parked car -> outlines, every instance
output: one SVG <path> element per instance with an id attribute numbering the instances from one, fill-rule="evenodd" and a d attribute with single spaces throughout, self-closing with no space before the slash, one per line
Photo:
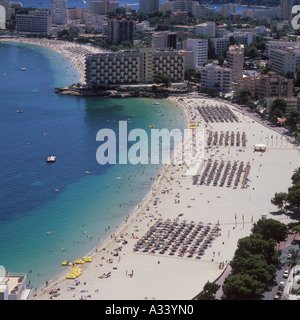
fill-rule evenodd
<path id="1" fill-rule="evenodd" d="M 288 278 L 289 274 L 289 268 L 286 268 L 283 275 L 283 278 Z"/>
<path id="2" fill-rule="evenodd" d="M 279 291 L 283 291 L 285 284 L 285 282 L 281 281 L 279 284 L 278 289 Z"/>

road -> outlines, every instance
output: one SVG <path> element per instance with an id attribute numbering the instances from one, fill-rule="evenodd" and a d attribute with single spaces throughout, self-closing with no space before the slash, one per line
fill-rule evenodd
<path id="1" fill-rule="evenodd" d="M 290 233 L 287 238 L 286 241 L 282 242 L 278 245 L 278 248 L 282 249 L 282 253 L 280 257 L 280 260 L 281 264 L 282 264 L 287 261 L 287 256 L 289 252 L 290 249 L 299 249 L 300 243 L 300 235 L 298 234 L 292 234 Z M 277 292 L 279 283 L 282 281 L 286 284 L 287 279 L 283 278 L 284 269 L 286 268 L 286 265 L 281 265 L 277 271 L 276 279 L 277 285 L 273 287 L 271 291 L 267 292 L 265 292 L 263 299 L 264 300 L 273 300 Z"/>
<path id="2" fill-rule="evenodd" d="M 300 234 L 290 232 L 285 242 L 280 242 L 277 246 L 277 248 L 282 250 L 282 253 L 280 257 L 280 262 L 283 263 L 288 260 L 287 259 L 287 253 L 288 255 L 290 249 L 294 248 L 295 249 L 299 249 L 300 243 Z M 262 299 L 263 300 L 274 300 L 274 298 L 278 289 L 278 286 L 281 281 L 287 282 L 287 279 L 283 278 L 284 269 L 287 266 L 283 265 L 278 267 L 276 278 L 276 286 L 273 287 L 271 291 L 265 293 Z M 220 300 L 223 293 L 222 289 L 222 285 L 224 282 L 226 278 L 230 273 L 231 272 L 231 268 L 229 264 L 228 265 L 226 269 L 222 275 L 222 276 L 215 282 L 221 286 L 217 292 L 215 296 L 216 299 Z"/>

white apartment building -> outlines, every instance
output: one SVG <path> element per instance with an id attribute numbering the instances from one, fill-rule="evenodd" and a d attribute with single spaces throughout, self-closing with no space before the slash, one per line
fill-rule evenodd
<path id="1" fill-rule="evenodd" d="M 243 32 L 237 31 L 239 32 L 235 32 L 227 33 L 225 36 L 225 37 L 231 39 L 229 38 L 233 37 L 234 41 L 239 44 L 250 45 L 253 41 L 254 33 L 252 32 Z"/>
<path id="2" fill-rule="evenodd" d="M 68 0 L 51 0 L 50 9 L 52 20 L 52 24 L 63 25 L 67 23 L 68 15 Z"/>
<path id="3" fill-rule="evenodd" d="M 232 75 L 232 69 L 228 68 L 224 68 L 217 65 L 210 64 L 203 67 L 202 66 L 199 70 L 201 73 L 201 84 L 200 86 L 202 91 L 205 91 L 207 89 L 212 89 L 221 92 L 226 93 L 231 91 L 232 89 L 233 78 Z"/>
<path id="4" fill-rule="evenodd" d="M 296 66 L 299 65 L 300 54 L 299 50 L 297 51 L 293 48 L 288 48 L 284 49 L 272 49 L 270 52 L 270 69 L 278 74 L 286 74 L 287 72 L 291 72 L 295 73 L 296 69 Z"/>
<path id="5" fill-rule="evenodd" d="M 188 39 L 184 41 L 183 45 L 183 49 L 191 51 L 195 52 L 194 53 L 194 64 L 196 67 L 201 67 L 208 59 L 208 40 L 204 39 Z"/>
<path id="6" fill-rule="evenodd" d="M 225 49 L 228 49 L 230 45 L 230 39 L 228 38 L 215 38 L 211 39 L 213 46 L 215 50 L 215 54 L 218 56 L 222 55 Z"/>
<path id="7" fill-rule="evenodd" d="M 267 49 L 268 55 L 270 58 L 270 53 L 272 50 L 273 49 L 282 49 L 284 50 L 288 48 L 292 48 L 292 47 L 296 49 L 300 48 L 300 43 L 290 41 L 272 40 L 267 42 Z"/>
<path id="8" fill-rule="evenodd" d="M 1 2 L 0 3 L 0 30 L 2 29 L 6 29 L 6 10 L 4 6 L 3 6 Z"/>
<path id="9" fill-rule="evenodd" d="M 201 36 L 203 35 L 209 37 L 215 37 L 216 26 L 215 22 L 207 22 L 205 23 L 199 24 L 195 26 L 195 32 L 196 36 Z"/>

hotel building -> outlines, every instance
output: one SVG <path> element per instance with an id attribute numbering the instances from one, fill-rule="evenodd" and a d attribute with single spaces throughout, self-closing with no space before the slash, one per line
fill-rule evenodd
<path id="1" fill-rule="evenodd" d="M 166 49 L 171 48 L 176 50 L 177 48 L 177 35 L 175 32 L 165 31 L 163 32 L 157 32 L 152 34 L 152 46 L 156 49 Z"/>
<path id="2" fill-rule="evenodd" d="M 52 24 L 61 25 L 63 25 L 67 23 L 68 15 L 68 10 L 67 12 L 68 6 L 68 0 L 51 0 L 50 9 L 52 20 Z"/>
<path id="3" fill-rule="evenodd" d="M 90 13 L 94 13 L 100 15 L 107 15 L 108 11 L 111 11 L 117 9 L 119 6 L 119 1 L 114 1 L 104 0 L 102 1 L 89 1 L 89 7 Z"/>
<path id="4" fill-rule="evenodd" d="M 22 14 L 17 14 L 16 17 L 16 23 L 17 31 L 20 32 L 36 34 L 50 34 L 51 26 L 51 17 L 47 11 L 41 11 L 43 10 L 39 11 L 31 11 L 28 15 Z"/>
<path id="5" fill-rule="evenodd" d="M 227 4 L 222 4 L 221 9 L 221 14 L 225 17 L 230 17 L 232 13 L 233 14 L 237 14 L 237 10 L 238 4 L 234 3 L 231 3 Z"/>
<path id="6" fill-rule="evenodd" d="M 196 25 L 195 30 L 195 32 L 196 36 L 200 36 L 204 35 L 208 37 L 215 37 L 216 26 L 215 22 L 208 22 L 204 23 Z"/>
<path id="7" fill-rule="evenodd" d="M 259 100 L 261 98 L 278 97 L 291 98 L 293 95 L 293 79 L 287 79 L 283 76 L 277 75 L 273 72 L 269 72 L 269 74 L 267 75 L 263 75 L 261 76 L 259 89 L 258 96 Z"/>
<path id="8" fill-rule="evenodd" d="M 153 83 L 153 74 L 160 72 L 166 74 L 170 77 L 171 82 L 184 82 L 185 62 L 185 55 L 179 52 L 170 50 L 156 50 L 151 47 L 142 47 L 137 50 L 123 51 L 115 53 L 105 53 L 88 55 L 86 58 L 86 82 L 89 87 L 98 86 L 130 84 L 147 83 Z"/>
<path id="9" fill-rule="evenodd" d="M 243 75 L 242 77 L 235 78 L 235 82 L 237 87 L 237 90 L 238 92 L 244 89 L 247 89 L 251 91 L 252 95 L 253 98 L 256 99 L 258 98 L 258 95 L 260 83 L 260 77 L 258 76 L 247 76 Z"/>
<path id="10" fill-rule="evenodd" d="M 233 79 L 237 78 L 242 77 L 243 73 L 244 53 L 244 45 L 234 45 L 229 47 L 229 49 L 227 53 L 227 63 L 228 67 L 232 69 L 233 77 Z"/>
<path id="11" fill-rule="evenodd" d="M 233 80 L 232 73 L 232 69 L 228 68 L 224 68 L 216 65 L 209 64 L 204 67 L 198 68 L 201 73 L 201 91 L 205 91 L 207 89 L 213 89 L 220 92 L 226 93 L 231 91 L 232 89 Z"/>
<path id="12" fill-rule="evenodd" d="M 140 2 L 139 11 L 148 15 L 151 12 L 155 11 L 159 11 L 160 0 L 140 0 Z"/>
<path id="13" fill-rule="evenodd" d="M 230 44 L 230 39 L 228 38 L 215 38 L 211 39 L 213 46 L 214 47 L 216 56 L 224 55 L 223 54 L 224 50 L 229 48 Z"/>
<path id="14" fill-rule="evenodd" d="M 299 63 L 300 53 L 299 48 L 296 52 L 296 50 L 292 48 L 289 48 L 285 49 L 272 49 L 270 52 L 270 69 L 278 74 L 285 74 L 288 72 L 293 72 L 295 75 L 296 69 L 296 67 Z"/>
<path id="15" fill-rule="evenodd" d="M 194 63 L 195 67 L 201 67 L 208 59 L 208 40 L 204 39 L 188 39 L 183 42 L 183 49 L 186 50 L 193 51 L 194 53 Z"/>
<path id="16" fill-rule="evenodd" d="M 121 19 L 123 18 L 117 18 L 115 19 L 110 19 L 108 22 L 108 39 L 111 43 L 118 44 L 122 43 L 124 41 L 128 41 L 133 44 L 134 38 L 134 25 L 133 21 L 129 18 Z"/>

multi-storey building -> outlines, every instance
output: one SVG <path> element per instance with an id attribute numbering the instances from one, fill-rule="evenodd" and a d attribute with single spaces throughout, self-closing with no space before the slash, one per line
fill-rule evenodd
<path id="1" fill-rule="evenodd" d="M 215 22 L 208 22 L 200 24 L 199 24 L 195 26 L 195 33 L 197 36 L 201 36 L 203 35 L 209 37 L 215 37 L 215 31 L 216 26 Z"/>
<path id="2" fill-rule="evenodd" d="M 194 53 L 194 63 L 196 67 L 200 67 L 201 66 L 207 61 L 208 57 L 208 40 L 204 39 L 188 39 L 183 42 L 183 49 L 191 51 L 195 52 Z"/>
<path id="3" fill-rule="evenodd" d="M 282 14 L 283 21 L 284 20 L 288 20 L 290 23 L 292 19 L 292 14 L 293 0 L 281 0 Z"/>
<path id="4" fill-rule="evenodd" d="M 282 19 L 282 7 L 280 6 L 276 7 L 270 7 L 263 9 L 254 9 L 244 10 L 242 13 L 242 17 L 248 17 L 254 19 L 262 19 L 262 20 L 267 18 L 270 19 Z"/>
<path id="5" fill-rule="evenodd" d="M 110 19 L 108 22 L 108 39 L 111 43 L 118 44 L 122 43 L 124 41 L 128 41 L 132 43 L 133 43 L 134 39 L 134 25 L 133 21 L 129 18 L 117 18 L 115 19 Z"/>
<path id="6" fill-rule="evenodd" d="M 278 74 L 285 74 L 289 72 L 293 72 L 295 74 L 297 63 L 297 59 L 298 61 L 300 56 L 299 51 L 300 50 L 296 51 L 292 48 L 288 48 L 284 49 L 272 49 L 270 52 L 270 69 Z M 297 58 L 298 55 L 298 59 Z"/>
<path id="7" fill-rule="evenodd" d="M 221 92 L 226 93 L 231 91 L 232 89 L 233 82 L 232 73 L 232 69 L 228 68 L 224 68 L 216 65 L 210 64 L 204 67 L 198 68 L 201 73 L 201 84 L 200 86 L 202 91 L 204 91 L 208 89 L 212 89 Z"/>
<path id="8" fill-rule="evenodd" d="M 160 1 L 158 0 L 140 0 L 140 4 L 139 11 L 145 13 L 145 14 L 149 14 L 151 12 L 155 11 L 159 11 L 159 7 Z"/>
<path id="9" fill-rule="evenodd" d="M 68 20 L 67 14 L 68 4 L 68 0 L 51 0 L 50 10 L 52 19 L 52 24 L 63 25 L 67 23 L 67 18 Z"/>
<path id="10" fill-rule="evenodd" d="M 230 14 L 235 14 L 237 13 L 237 9 L 238 5 L 234 3 L 230 3 L 228 4 L 222 4 L 221 9 L 221 14 L 225 17 L 229 17 L 232 15 Z"/>
<path id="11" fill-rule="evenodd" d="M 213 46 L 214 47 L 216 56 L 224 55 L 223 54 L 224 50 L 229 48 L 230 44 L 230 39 L 228 38 L 215 38 L 211 39 Z"/>
<path id="12" fill-rule="evenodd" d="M 41 11 L 37 10 L 39 11 L 31 11 L 29 15 L 21 14 L 17 14 L 16 17 L 16 22 L 17 30 L 18 32 L 22 32 L 36 34 L 49 34 L 51 29 L 51 17 L 48 11 Z"/>
<path id="13" fill-rule="evenodd" d="M 176 24 L 187 24 L 188 22 L 188 12 L 186 11 L 182 11 L 178 10 L 174 12 L 173 11 L 170 18 L 176 22 Z"/>
<path id="14" fill-rule="evenodd" d="M 199 1 L 187 0 L 175 0 L 173 1 L 165 2 L 160 5 L 160 11 L 165 12 L 170 10 L 174 12 L 177 11 L 183 11 L 187 12 L 198 18 L 200 17 L 216 11 L 216 9 L 212 8 L 207 7 L 209 6 L 201 5 L 200 6 Z M 145 0 L 143 1 L 147 1 L 149 0 Z"/>
<path id="15" fill-rule="evenodd" d="M 94 85 L 98 86 L 111 84 L 128 83 L 139 83 L 139 56 L 138 52 L 119 52 L 117 53 L 110 53 L 96 54 L 88 55 L 86 59 L 86 82 L 88 86 L 93 87 Z"/>
<path id="16" fill-rule="evenodd" d="M 185 50 L 180 50 L 179 52 L 184 55 L 185 59 L 185 69 L 189 69 L 190 68 L 194 69 L 196 68 L 194 56 L 194 52 L 193 51 Z"/>
<path id="17" fill-rule="evenodd" d="M 110 11 L 117 9 L 119 6 L 119 1 L 116 1 L 105 0 L 101 1 L 89 1 L 89 7 L 90 13 L 93 13 L 101 15 L 105 15 Z"/>
<path id="18" fill-rule="evenodd" d="M 272 72 L 268 72 L 270 73 L 266 75 L 262 75 L 260 79 L 260 83 L 258 95 L 258 98 L 281 97 L 291 98 L 293 94 L 293 79 L 287 79 L 284 77 L 276 74 Z"/>
<path id="19" fill-rule="evenodd" d="M 6 27 L 6 9 L 2 4 L 0 1 L 0 30 L 3 29 L 7 28 Z"/>
<path id="20" fill-rule="evenodd" d="M 166 49 L 168 48 L 177 49 L 177 35 L 175 32 L 165 31 L 163 32 L 157 32 L 152 34 L 152 46 L 157 49 Z"/>
<path id="21" fill-rule="evenodd" d="M 300 49 L 300 43 L 291 41 L 273 40 L 269 41 L 268 40 L 267 46 L 267 50 L 269 58 L 270 58 L 271 51 L 274 49 L 284 49 L 282 50 L 291 49 Z"/>
<path id="22" fill-rule="evenodd" d="M 256 99 L 258 98 L 259 87 L 260 83 L 260 77 L 258 76 L 243 76 L 245 75 L 242 76 L 234 79 L 235 82 L 237 87 L 237 91 L 240 91 L 244 89 L 247 89 L 251 91 L 252 95 L 253 98 Z"/>
<path id="23" fill-rule="evenodd" d="M 242 77 L 243 73 L 244 52 L 244 45 L 234 45 L 229 47 L 229 49 L 227 53 L 227 61 L 228 67 L 232 69 L 233 77 L 233 79 L 237 78 Z"/>
<path id="24" fill-rule="evenodd" d="M 180 82 L 184 81 L 185 63 L 185 56 L 180 52 L 169 50 L 156 50 L 151 47 L 140 47 L 138 50 L 122 51 L 115 53 L 105 53 L 88 55 L 86 59 L 86 82 L 89 87 L 99 86 L 129 84 L 146 83 L 153 83 L 153 75 L 160 72 L 166 74 L 170 77 L 171 82 Z"/>
<path id="25" fill-rule="evenodd" d="M 224 35 L 224 37 L 229 38 L 229 39 L 232 37 L 235 43 L 239 44 L 250 45 L 253 41 L 254 33 L 252 32 L 242 32 L 239 31 L 235 32 L 231 32 Z"/>

